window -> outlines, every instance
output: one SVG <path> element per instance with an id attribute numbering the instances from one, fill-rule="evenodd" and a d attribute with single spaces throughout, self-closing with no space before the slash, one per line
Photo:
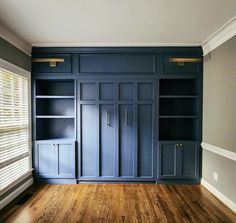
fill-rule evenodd
<path id="1" fill-rule="evenodd" d="M 29 79 L 23 76 L 12 73 L 4 69 L 0 69 L 0 193 L 14 184 L 21 178 L 28 174 L 31 169 L 30 146 L 30 133 L 29 90 Z"/>

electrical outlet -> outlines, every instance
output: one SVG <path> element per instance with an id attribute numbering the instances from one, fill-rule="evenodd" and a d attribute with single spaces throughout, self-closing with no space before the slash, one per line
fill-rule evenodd
<path id="1" fill-rule="evenodd" d="M 213 179 L 216 181 L 218 181 L 218 173 L 214 172 L 213 175 Z"/>

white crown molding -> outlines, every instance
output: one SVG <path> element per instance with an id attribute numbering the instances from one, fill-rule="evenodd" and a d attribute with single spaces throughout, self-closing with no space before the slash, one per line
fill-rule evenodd
<path id="1" fill-rule="evenodd" d="M 206 55 L 224 43 L 231 38 L 236 35 L 236 17 L 234 17 L 231 19 L 225 24 L 221 27 L 214 33 L 202 43 L 202 45 L 204 56 Z"/>
<path id="2" fill-rule="evenodd" d="M 201 181 L 201 185 L 202 185 L 214 195 L 222 202 L 226 205 L 232 210 L 236 213 L 236 203 L 235 203 L 230 199 L 227 197 L 222 193 L 206 181 L 207 180 L 202 179 Z"/>
<path id="3" fill-rule="evenodd" d="M 140 42 L 142 43 L 33 43 L 32 46 L 37 47 L 154 47 L 167 46 L 180 47 L 201 46 L 201 44 L 199 43 L 144 43 Z"/>
<path id="4" fill-rule="evenodd" d="M 31 56 L 31 49 L 32 49 L 31 45 L 27 43 L 11 31 L 5 27 L 5 26 L 0 23 L 0 37 L 8 42 L 23 52 L 30 56 Z"/>
<path id="5" fill-rule="evenodd" d="M 234 161 L 236 161 L 236 153 L 234 152 L 229 151 L 213 145 L 203 142 L 201 144 L 202 148 L 209 151 L 224 157 L 230 159 Z"/>

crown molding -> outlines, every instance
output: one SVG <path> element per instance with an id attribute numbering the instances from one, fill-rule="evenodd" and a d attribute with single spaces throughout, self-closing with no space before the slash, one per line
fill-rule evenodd
<path id="1" fill-rule="evenodd" d="M 160 43 L 156 42 L 150 43 L 140 42 L 136 42 L 138 43 L 33 43 L 32 46 L 35 47 L 163 47 L 167 46 L 178 47 L 186 47 L 193 46 L 193 47 L 197 46 L 201 46 L 201 44 L 199 43 L 194 42 L 192 43 Z"/>
<path id="2" fill-rule="evenodd" d="M 26 54 L 30 56 L 31 56 L 31 52 L 32 48 L 30 44 L 27 43 L 11 31 L 5 27 L 5 26 L 0 23 L 0 37 L 10 43 L 10 44 L 14 46 Z"/>
<path id="3" fill-rule="evenodd" d="M 202 45 L 204 56 L 206 55 L 224 43 L 231 38 L 236 35 L 236 16 L 231 19 L 225 24 L 221 27 L 214 33 L 202 43 Z"/>

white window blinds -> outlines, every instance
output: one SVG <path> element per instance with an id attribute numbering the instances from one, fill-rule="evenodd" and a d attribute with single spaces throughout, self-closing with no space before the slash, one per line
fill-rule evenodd
<path id="1" fill-rule="evenodd" d="M 30 147 L 29 130 L 30 132 L 29 119 L 29 80 L 25 77 L 12 73 L 0 68 L 0 192 L 5 189 L 10 185 L 14 183 L 22 176 L 29 172 L 30 168 L 30 159 L 29 155 Z"/>

